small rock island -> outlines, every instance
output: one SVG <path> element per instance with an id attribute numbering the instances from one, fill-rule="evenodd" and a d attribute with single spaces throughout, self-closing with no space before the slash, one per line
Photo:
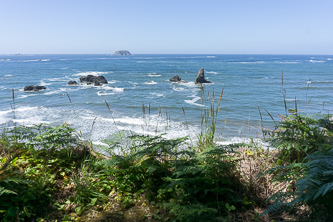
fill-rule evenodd
<path id="1" fill-rule="evenodd" d="M 120 51 L 116 51 L 114 54 L 114 55 L 121 56 L 128 56 L 132 54 L 127 50 L 118 50 Z"/>

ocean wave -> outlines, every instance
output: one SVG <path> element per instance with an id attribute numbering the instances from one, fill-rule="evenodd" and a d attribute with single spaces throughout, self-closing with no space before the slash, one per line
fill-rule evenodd
<path id="1" fill-rule="evenodd" d="M 220 73 L 213 71 L 206 71 L 206 73 L 211 74 L 215 74 L 215 75 Z"/>
<path id="2" fill-rule="evenodd" d="M 298 61 L 276 61 L 273 63 L 280 64 L 298 64 L 302 62 Z"/>
<path id="3" fill-rule="evenodd" d="M 208 58 L 216 58 L 216 56 L 205 56 Z"/>
<path id="4" fill-rule="evenodd" d="M 188 104 L 197 106 L 201 107 L 205 107 L 205 105 L 197 103 L 195 103 L 201 99 L 199 96 L 194 95 L 189 97 L 193 97 L 193 99 L 191 100 L 184 100 L 184 102 L 188 103 Z"/>
<path id="5" fill-rule="evenodd" d="M 25 60 L 22 62 L 47 62 L 51 60 L 49 59 L 36 59 L 32 60 Z"/>
<path id="6" fill-rule="evenodd" d="M 97 94 L 99 96 L 113 95 L 115 94 L 112 92 L 107 92 L 103 91 L 105 92 L 98 91 Z"/>
<path id="7" fill-rule="evenodd" d="M 308 60 L 308 62 L 315 63 L 324 63 L 327 61 L 321 60 L 314 60 L 310 59 L 312 60 Z"/>
<path id="8" fill-rule="evenodd" d="M 150 93 L 150 94 L 157 97 L 165 97 L 165 95 L 161 93 L 153 92 Z"/>
<path id="9" fill-rule="evenodd" d="M 25 95 L 21 95 L 17 96 L 17 99 L 23 99 L 29 97 L 39 95 L 37 94 L 23 94 Z"/>
<path id="10" fill-rule="evenodd" d="M 5 77 L 10 77 L 14 76 L 10 74 L 6 74 L 6 75 L 3 76 Z"/>
<path id="11" fill-rule="evenodd" d="M 111 87 L 107 85 L 103 85 L 102 87 L 103 89 L 117 92 L 123 92 L 124 90 L 124 88 L 112 87 Z"/>
<path id="12" fill-rule="evenodd" d="M 47 83 L 43 80 L 42 79 L 38 85 L 43 86 L 51 85 L 54 83 Z"/>
<path id="13" fill-rule="evenodd" d="M 64 76 L 66 77 L 59 77 L 47 79 L 42 79 L 44 80 L 54 82 L 66 82 L 72 79 L 68 76 Z"/>
<path id="14" fill-rule="evenodd" d="M 81 89 L 77 87 L 78 88 L 74 88 L 70 87 L 71 88 L 60 88 L 56 90 L 49 91 L 44 93 L 44 95 L 50 95 L 57 94 L 61 94 L 69 92 L 78 91 Z"/>
<path id="15" fill-rule="evenodd" d="M 114 84 L 118 82 L 119 81 L 114 80 L 110 80 L 109 82 L 108 80 L 108 84 Z"/>
<path id="16" fill-rule="evenodd" d="M 157 73 L 148 73 L 148 76 L 151 77 L 160 77 L 161 75 Z"/>
<path id="17" fill-rule="evenodd" d="M 221 145 L 228 145 L 240 143 L 251 144 L 256 143 L 254 144 L 259 144 L 259 146 L 265 149 L 270 148 L 272 148 L 270 144 L 271 143 L 266 142 L 261 139 L 258 138 L 254 139 L 243 137 L 232 137 L 227 139 L 223 141 L 217 141 L 216 144 Z"/>
<path id="18" fill-rule="evenodd" d="M 93 71 L 89 71 L 85 72 L 81 72 L 76 74 L 71 75 L 74 76 L 84 76 L 91 75 L 96 76 L 110 73 L 108 72 Z"/>

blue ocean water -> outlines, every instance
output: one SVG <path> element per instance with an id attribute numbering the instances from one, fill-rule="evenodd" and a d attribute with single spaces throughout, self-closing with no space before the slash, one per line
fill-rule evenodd
<path id="1" fill-rule="evenodd" d="M 284 94 L 289 108 L 295 108 L 295 99 L 298 109 L 305 114 L 327 114 L 333 112 L 333 56 L 303 55 L 141 55 L 123 56 L 101 55 L 0 55 L 0 123 L 3 127 L 15 124 L 29 125 L 38 123 L 61 124 L 66 122 L 82 132 L 82 136 L 97 143 L 113 134 L 123 130 L 152 135 L 163 132 L 168 139 L 188 135 L 195 139 L 200 131 L 201 119 L 204 109 L 209 108 L 213 93 L 217 104 L 220 93 L 224 90 L 217 122 L 217 138 L 222 141 L 236 141 L 241 138 L 261 137 L 261 127 L 273 128 L 274 124 L 265 109 L 278 121 L 278 114 L 285 114 L 284 101 Z M 110 84 L 102 86 L 81 85 L 75 86 L 66 85 L 69 80 L 79 81 L 79 76 L 89 75 L 104 75 Z M 214 83 L 203 85 L 205 103 L 201 102 L 202 88 L 194 83 L 197 73 L 202 66 L 205 70 L 205 78 Z M 38 92 L 23 92 L 25 85 L 44 85 L 48 89 Z M 189 83 L 172 83 L 167 80 L 176 75 Z M 263 118 L 261 122 L 258 106 Z M 145 115 L 142 111 L 145 106 Z M 14 101 L 12 95 L 14 89 Z"/>

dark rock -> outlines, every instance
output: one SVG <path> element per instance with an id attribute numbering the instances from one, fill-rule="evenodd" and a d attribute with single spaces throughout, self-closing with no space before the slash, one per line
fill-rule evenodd
<path id="1" fill-rule="evenodd" d="M 195 84 L 206 83 L 212 83 L 209 81 L 204 79 L 204 68 L 201 68 L 198 73 L 197 76 L 196 81 L 195 79 Z"/>
<path id="2" fill-rule="evenodd" d="M 75 81 L 70 81 L 69 80 L 68 85 L 77 85 L 79 84 Z"/>
<path id="3" fill-rule="evenodd" d="M 24 91 L 37 91 L 44 90 L 47 88 L 45 86 L 41 86 L 35 85 L 37 86 L 32 85 L 28 85 L 30 86 L 25 86 L 24 89 Z"/>
<path id="4" fill-rule="evenodd" d="M 120 50 L 118 51 L 117 51 L 113 54 L 115 55 L 128 56 L 132 54 L 128 51 L 126 50 Z"/>
<path id="5" fill-rule="evenodd" d="M 104 76 L 99 76 L 87 75 L 89 76 L 84 76 L 80 77 L 81 84 L 82 83 L 86 83 L 88 85 L 94 84 L 96 86 L 100 86 L 104 84 L 108 84 L 108 83 Z"/>
<path id="6" fill-rule="evenodd" d="M 175 82 L 180 83 L 178 82 L 187 83 L 187 81 L 182 81 L 180 77 L 177 75 L 174 76 L 170 79 L 168 80 L 171 82 Z"/>

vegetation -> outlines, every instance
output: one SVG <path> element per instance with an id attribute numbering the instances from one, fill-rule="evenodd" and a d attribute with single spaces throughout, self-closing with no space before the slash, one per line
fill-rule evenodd
<path id="1" fill-rule="evenodd" d="M 0 221 L 267 221 L 300 220 L 324 221 L 332 218 L 333 194 L 333 176 L 332 116 L 326 116 L 321 119 L 300 114 L 297 109 L 291 110 L 283 117 L 269 137 L 277 149 L 273 150 L 264 149 L 254 138 L 250 144 L 217 145 L 214 139 L 220 103 L 223 95 L 223 89 L 217 102 L 213 93 L 205 95 L 202 88 L 202 100 L 204 105 L 201 124 L 202 128 L 196 144 L 189 142 L 188 138 L 166 139 L 160 135 L 156 136 L 132 135 L 126 132 L 120 132 L 104 142 L 106 145 L 93 148 L 92 144 L 82 141 L 79 134 L 67 124 L 55 127 L 43 125 L 5 129 L 0 138 Z"/>

